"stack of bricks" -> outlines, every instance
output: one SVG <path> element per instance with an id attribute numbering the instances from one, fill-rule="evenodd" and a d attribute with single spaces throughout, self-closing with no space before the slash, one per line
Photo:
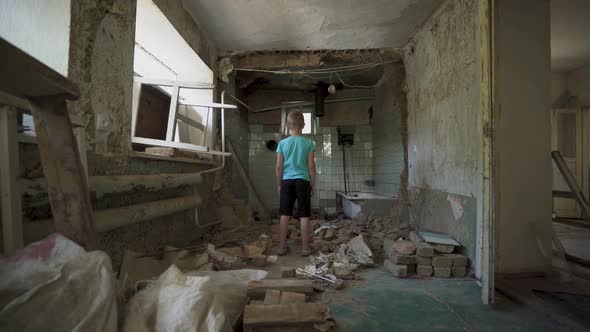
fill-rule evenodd
<path id="1" fill-rule="evenodd" d="M 410 274 L 415 273 L 419 275 L 428 277 L 433 276 L 442 278 L 457 277 L 466 277 L 468 268 L 468 257 L 458 254 L 453 254 L 455 247 L 450 245 L 430 244 L 423 241 L 416 232 L 411 232 L 409 236 L 410 240 L 402 240 L 394 241 L 386 239 L 384 242 L 385 258 L 384 265 L 387 270 L 391 272 L 394 276 L 402 278 L 406 277 Z"/>

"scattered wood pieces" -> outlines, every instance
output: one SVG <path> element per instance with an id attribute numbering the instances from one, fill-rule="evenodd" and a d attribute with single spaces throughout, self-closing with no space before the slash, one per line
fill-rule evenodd
<path id="1" fill-rule="evenodd" d="M 245 327 L 284 326 L 290 326 L 304 324 L 317 324 L 325 322 L 328 318 L 328 309 L 325 304 L 313 303 L 297 303 L 295 304 L 282 304 L 260 305 L 246 305 L 244 312 L 244 318 L 243 322 Z"/>
<path id="2" fill-rule="evenodd" d="M 295 292 L 308 294 L 314 292 L 314 285 L 311 280 L 301 279 L 303 280 L 295 279 L 265 279 L 257 281 L 249 281 L 248 286 L 247 293 L 249 297 L 254 298 L 261 298 L 265 296 L 266 290 L 275 290 Z"/>

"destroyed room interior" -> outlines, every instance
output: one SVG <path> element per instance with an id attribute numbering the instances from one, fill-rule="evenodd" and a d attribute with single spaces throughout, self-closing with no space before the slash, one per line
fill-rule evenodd
<path id="1" fill-rule="evenodd" d="M 0 15 L 0 331 L 590 331 L 590 1 L 584 0 L 37 0 L 1 0 Z"/>

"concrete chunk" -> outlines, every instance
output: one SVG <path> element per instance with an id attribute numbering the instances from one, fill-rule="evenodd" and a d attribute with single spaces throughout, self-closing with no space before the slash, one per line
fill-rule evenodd
<path id="1" fill-rule="evenodd" d="M 444 278 L 449 278 L 451 275 L 451 268 L 449 267 L 434 267 L 434 275 L 435 277 Z"/>
<path id="2" fill-rule="evenodd" d="M 426 257 L 416 256 L 416 261 L 417 265 L 430 266 L 432 266 L 432 258 L 430 257 Z"/>
<path id="3" fill-rule="evenodd" d="M 461 278 L 466 276 L 467 274 L 467 268 L 465 267 L 453 267 L 451 268 L 452 272 L 452 276 Z"/>
<path id="4" fill-rule="evenodd" d="M 406 240 L 398 240 L 400 241 L 396 241 L 393 245 L 393 250 L 398 253 L 403 254 L 410 255 L 415 253 L 416 251 L 416 246 L 412 241 Z"/>
<path id="5" fill-rule="evenodd" d="M 464 255 L 456 254 L 451 254 L 447 256 L 449 256 L 452 258 L 454 267 L 467 267 L 468 265 L 468 257 Z"/>
<path id="6" fill-rule="evenodd" d="M 388 258 L 395 264 L 405 265 L 416 264 L 416 256 L 412 255 L 405 255 L 396 253 L 392 253 L 394 254 Z"/>
<path id="7" fill-rule="evenodd" d="M 451 257 L 444 255 L 437 255 L 433 257 L 432 258 L 432 266 L 437 267 L 449 267 L 449 269 L 452 265 L 453 261 L 452 257 Z"/>
<path id="8" fill-rule="evenodd" d="M 455 246 L 450 245 L 436 244 L 432 244 L 433 247 L 435 251 L 442 253 L 446 253 L 449 254 L 453 252 L 455 248 Z"/>
<path id="9" fill-rule="evenodd" d="M 406 265 L 402 265 L 394 264 L 389 260 L 385 260 L 384 265 L 385 268 L 396 277 L 403 278 L 407 277 L 408 271 L 408 266 Z"/>
<path id="10" fill-rule="evenodd" d="M 433 267 L 428 265 L 429 266 L 423 265 L 417 265 L 417 274 L 423 276 L 432 276 L 433 272 Z"/>
<path id="11" fill-rule="evenodd" d="M 416 252 L 418 256 L 425 257 L 432 257 L 434 254 L 434 248 L 430 245 L 428 243 L 422 242 L 416 244 Z"/>

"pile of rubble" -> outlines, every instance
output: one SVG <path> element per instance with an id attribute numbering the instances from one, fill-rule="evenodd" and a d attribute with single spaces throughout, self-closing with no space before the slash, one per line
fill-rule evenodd
<path id="1" fill-rule="evenodd" d="M 442 278 L 457 277 L 466 277 L 468 270 L 468 260 L 467 256 L 454 253 L 456 246 L 451 244 L 429 243 L 422 238 L 419 232 L 411 231 L 407 239 L 399 239 L 395 241 L 388 239 L 384 240 L 383 247 L 385 254 L 384 267 L 396 277 L 405 278 L 412 274 L 427 277 L 433 276 Z"/>

